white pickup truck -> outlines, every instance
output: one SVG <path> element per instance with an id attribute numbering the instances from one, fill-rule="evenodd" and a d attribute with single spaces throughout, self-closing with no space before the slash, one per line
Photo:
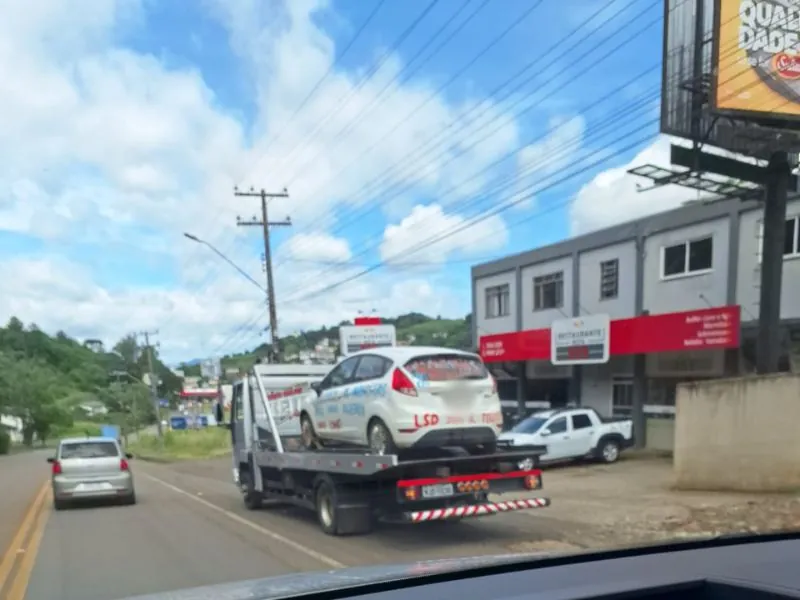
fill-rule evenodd
<path id="1" fill-rule="evenodd" d="M 619 459 L 620 451 L 633 445 L 633 425 L 631 419 L 603 419 L 594 409 L 568 408 L 566 409 L 548 410 L 535 413 L 520 422 L 509 431 L 500 435 L 497 439 L 515 446 L 542 445 L 547 446 L 547 452 L 539 459 L 545 462 L 551 462 L 590 458 L 596 459 L 607 463 L 612 463 Z"/>

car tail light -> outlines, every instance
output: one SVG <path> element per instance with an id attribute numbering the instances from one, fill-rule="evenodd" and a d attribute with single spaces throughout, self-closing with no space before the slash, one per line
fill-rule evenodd
<path id="1" fill-rule="evenodd" d="M 126 459 L 122 458 L 120 462 L 120 470 L 123 471 L 128 471 L 129 469 L 129 465 Z"/>
<path id="2" fill-rule="evenodd" d="M 392 377 L 392 388 L 393 390 L 402 394 L 415 397 L 418 395 L 416 388 L 410 378 L 398 368 L 395 368 Z"/>
<path id="3" fill-rule="evenodd" d="M 62 469 L 61 465 L 59 461 L 54 461 L 52 464 L 52 474 L 54 475 L 58 475 L 62 473 Z"/>

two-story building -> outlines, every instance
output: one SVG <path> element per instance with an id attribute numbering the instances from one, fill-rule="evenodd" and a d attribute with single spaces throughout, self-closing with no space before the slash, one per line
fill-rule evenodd
<path id="1" fill-rule="evenodd" d="M 647 413 L 673 413 L 676 385 L 683 381 L 752 372 L 755 354 L 755 329 L 759 308 L 760 255 L 763 211 L 756 202 L 733 200 L 693 204 L 472 267 L 473 339 L 478 340 L 482 356 L 497 377 L 502 397 L 536 405 L 545 401 L 557 407 L 571 401 L 596 408 L 603 415 L 630 413 L 634 395 L 641 395 Z M 554 320 L 580 318 L 589 315 L 609 315 L 610 361 L 600 365 L 554 366 L 551 362 L 550 327 Z M 800 337 L 800 234 L 800 198 L 789 201 L 784 260 L 781 316 L 785 331 L 783 369 L 797 363 L 797 341 Z M 710 337 L 697 324 L 717 320 L 726 331 Z"/>

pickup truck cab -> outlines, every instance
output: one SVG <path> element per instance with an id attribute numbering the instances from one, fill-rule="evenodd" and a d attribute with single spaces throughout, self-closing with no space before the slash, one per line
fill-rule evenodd
<path id="1" fill-rule="evenodd" d="M 518 423 L 511 430 L 500 435 L 498 440 L 517 446 L 542 445 L 547 446 L 547 453 L 540 457 L 543 462 L 551 462 L 591 458 L 607 463 L 612 463 L 619 459 L 620 451 L 633 445 L 632 421 L 628 419 L 603 419 L 594 409 L 569 408 L 537 412 Z"/>

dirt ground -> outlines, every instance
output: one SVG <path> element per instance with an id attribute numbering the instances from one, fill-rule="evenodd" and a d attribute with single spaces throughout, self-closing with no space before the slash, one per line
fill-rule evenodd
<path id="1" fill-rule="evenodd" d="M 543 475 L 544 494 L 552 499 L 552 505 L 546 509 L 523 514 L 563 523 L 564 538 L 561 542 L 586 548 L 626 546 L 678 538 L 685 539 L 732 533 L 761 533 L 800 528 L 800 495 L 752 495 L 712 492 L 680 492 L 672 489 L 672 472 L 671 459 L 630 457 L 612 465 L 583 464 L 547 468 Z"/>

